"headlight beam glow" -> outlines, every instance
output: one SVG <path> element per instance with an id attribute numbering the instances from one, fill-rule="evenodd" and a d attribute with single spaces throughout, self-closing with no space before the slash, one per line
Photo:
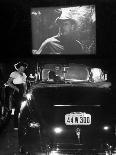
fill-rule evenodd
<path id="1" fill-rule="evenodd" d="M 55 133 L 58 134 L 62 133 L 63 129 L 60 127 L 55 127 L 54 130 Z"/>

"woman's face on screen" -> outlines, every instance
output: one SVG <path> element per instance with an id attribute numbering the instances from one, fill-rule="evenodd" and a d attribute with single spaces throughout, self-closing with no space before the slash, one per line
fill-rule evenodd
<path id="1" fill-rule="evenodd" d="M 73 30 L 73 26 L 71 22 L 69 21 L 71 20 L 64 20 L 61 25 L 60 27 L 61 29 L 60 28 L 62 35 L 66 36 L 64 35 L 68 35 L 71 34 Z"/>

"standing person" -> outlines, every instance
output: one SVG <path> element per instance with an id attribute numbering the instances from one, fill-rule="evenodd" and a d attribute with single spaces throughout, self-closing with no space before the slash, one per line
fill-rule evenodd
<path id="1" fill-rule="evenodd" d="M 38 50 L 33 51 L 33 54 L 38 54 L 36 55 L 41 54 L 82 54 L 84 53 L 82 45 L 75 37 L 75 30 L 77 26 L 76 21 L 70 17 L 70 15 L 68 13 L 65 15 L 62 13 L 60 17 L 58 17 L 55 21 L 59 28 L 58 34 L 52 37 L 48 38 L 43 42 Z"/>
<path id="2" fill-rule="evenodd" d="M 28 65 L 26 63 L 20 62 L 14 65 L 14 66 L 16 70 L 17 71 L 15 71 L 11 73 L 9 78 L 7 82 L 7 85 L 14 90 L 13 92 L 14 102 L 14 106 L 15 110 L 14 115 L 14 129 L 18 129 L 18 116 L 20 109 L 20 102 L 22 98 L 25 94 L 27 89 L 26 79 L 27 77 L 25 73 L 24 73 L 26 68 L 27 68 Z"/>

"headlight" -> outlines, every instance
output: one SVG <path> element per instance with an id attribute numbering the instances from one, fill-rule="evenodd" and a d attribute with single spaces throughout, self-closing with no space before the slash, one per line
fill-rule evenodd
<path id="1" fill-rule="evenodd" d="M 103 128 L 104 131 L 109 131 L 111 127 L 109 126 L 111 125 L 104 125 Z"/>
<path id="2" fill-rule="evenodd" d="M 61 155 L 56 151 L 51 151 L 50 155 Z"/>
<path id="3" fill-rule="evenodd" d="M 60 127 L 56 127 L 53 129 L 54 133 L 59 134 L 63 132 L 63 129 Z"/>

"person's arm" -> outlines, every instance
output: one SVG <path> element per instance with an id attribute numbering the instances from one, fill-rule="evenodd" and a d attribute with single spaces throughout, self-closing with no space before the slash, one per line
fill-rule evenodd
<path id="1" fill-rule="evenodd" d="M 41 45 L 39 49 L 38 50 L 34 50 L 31 52 L 35 55 L 44 54 L 44 52 L 46 48 L 46 41 L 44 41 Z"/>
<path id="2" fill-rule="evenodd" d="M 49 47 L 48 49 L 49 45 L 48 47 L 49 43 L 47 41 L 47 40 L 43 42 L 40 47 L 36 54 L 49 54 Z"/>
<path id="3" fill-rule="evenodd" d="M 7 82 L 6 84 L 10 87 L 18 92 L 19 92 L 19 88 L 18 88 L 12 83 L 13 79 L 14 78 L 10 77 Z"/>
<path id="4" fill-rule="evenodd" d="M 59 40 L 54 37 L 56 36 L 49 38 L 44 41 L 41 45 L 38 51 L 35 51 L 37 52 L 33 54 L 61 54 L 61 53 L 64 49 L 65 48 L 61 45 Z"/>

